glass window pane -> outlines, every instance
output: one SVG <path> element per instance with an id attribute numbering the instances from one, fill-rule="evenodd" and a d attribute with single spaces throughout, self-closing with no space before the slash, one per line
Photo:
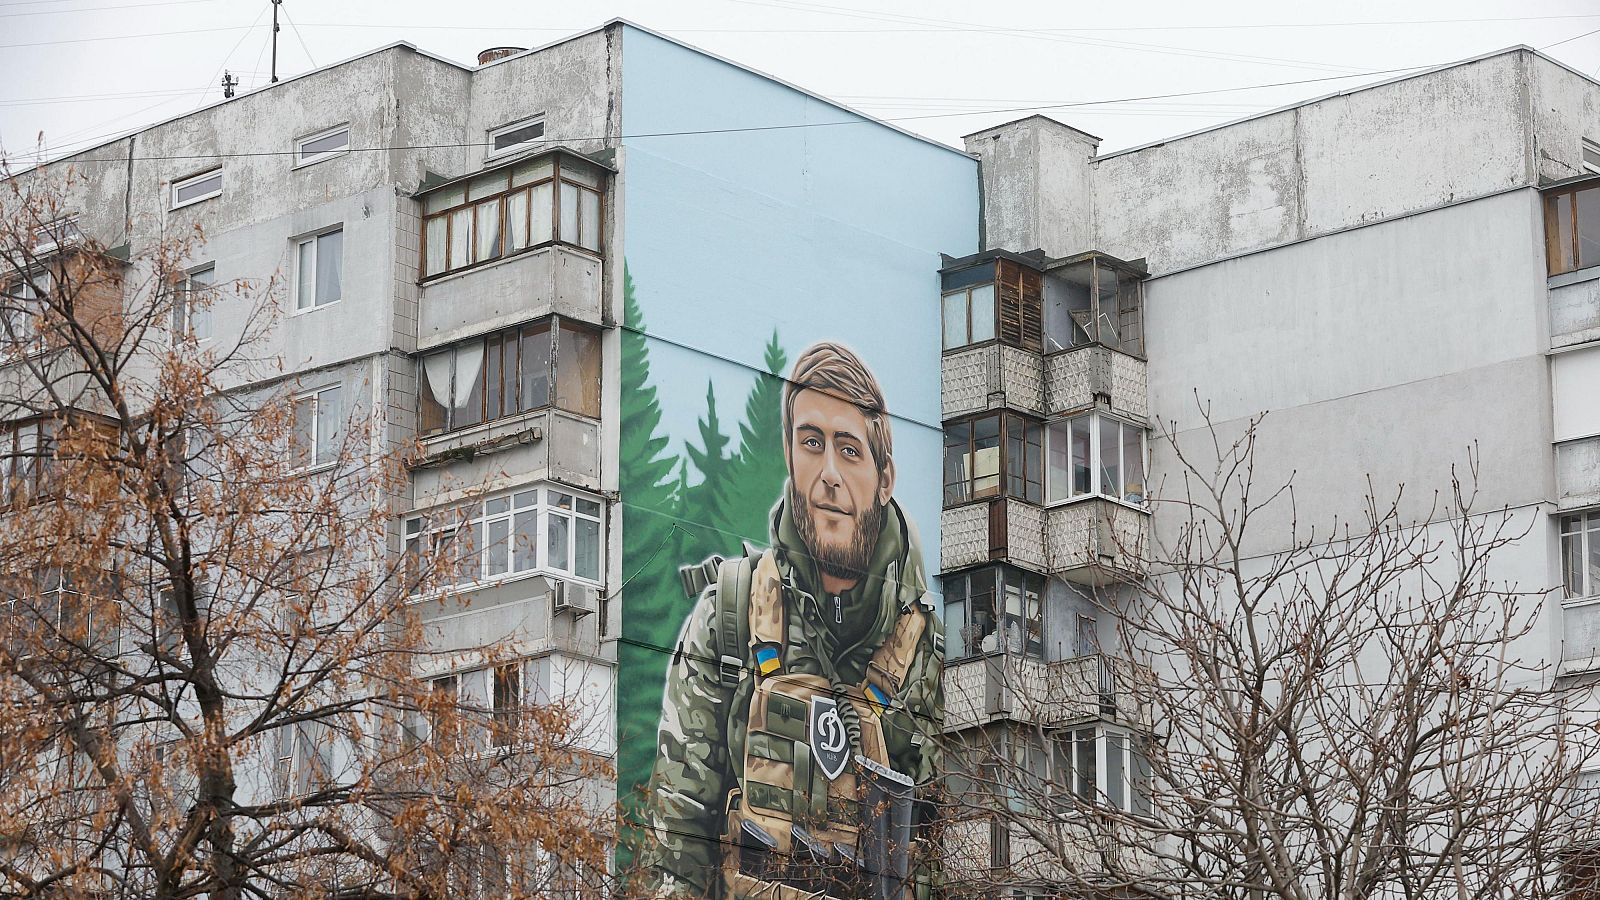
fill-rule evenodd
<path id="1" fill-rule="evenodd" d="M 945 430 L 944 475 L 944 504 L 949 505 L 959 503 L 969 499 L 970 482 L 969 455 L 970 427 L 968 423 L 958 422 L 947 426 Z"/>
<path id="2" fill-rule="evenodd" d="M 1110 419 L 1098 418 L 1100 436 L 1099 457 L 1100 474 L 1099 492 L 1107 496 L 1121 497 L 1120 466 L 1120 438 L 1121 430 L 1120 423 Z"/>
<path id="3" fill-rule="evenodd" d="M 598 188 L 600 183 L 600 176 L 598 170 L 572 159 L 564 157 L 561 161 L 561 175 L 562 179 L 593 188 Z"/>
<path id="4" fill-rule="evenodd" d="M 507 251 L 519 250 L 528 246 L 528 191 L 523 191 L 507 196 L 506 201 L 506 226 L 508 234 Z"/>
<path id="5" fill-rule="evenodd" d="M 577 577 L 599 581 L 600 573 L 600 522 L 578 518 L 575 522 L 573 574 Z"/>
<path id="6" fill-rule="evenodd" d="M 1079 797 L 1093 801 L 1096 797 L 1097 772 L 1095 738 L 1095 729 L 1080 729 L 1075 734 L 1075 792 Z"/>
<path id="7" fill-rule="evenodd" d="M 553 239 L 552 222 L 553 182 L 545 182 L 531 187 L 530 214 L 531 219 L 530 230 L 530 237 L 533 244 L 548 242 Z"/>
<path id="8" fill-rule="evenodd" d="M 582 514 L 598 518 L 600 514 L 600 503 L 582 498 L 577 498 L 577 511 Z"/>
<path id="9" fill-rule="evenodd" d="M 971 287 L 971 341 L 975 343 L 993 339 L 995 335 L 994 284 L 989 284 Z"/>
<path id="10" fill-rule="evenodd" d="M 476 424 L 482 421 L 483 411 L 483 372 L 484 344 L 480 340 L 459 346 L 455 351 L 456 356 L 451 427 L 460 428 Z"/>
<path id="11" fill-rule="evenodd" d="M 1099 335 L 1099 341 L 1106 346 L 1120 349 L 1121 343 L 1119 335 L 1120 319 L 1118 303 L 1118 280 L 1116 271 L 1102 265 L 1096 264 L 1096 325 Z"/>
<path id="12" fill-rule="evenodd" d="M 484 394 L 485 422 L 502 416 L 505 412 L 502 402 L 502 379 L 503 341 L 501 335 L 491 335 L 484 340 L 485 351 L 484 372 L 485 396 Z"/>
<path id="13" fill-rule="evenodd" d="M 1132 793 L 1131 812 L 1140 816 L 1149 817 L 1152 811 L 1151 792 L 1151 770 L 1149 758 L 1137 740 L 1131 750 L 1132 774 L 1131 781 Z"/>
<path id="14" fill-rule="evenodd" d="M 315 241 L 307 240 L 298 244 L 297 268 L 296 305 L 297 309 L 307 309 L 314 305 L 316 277 L 315 252 Z"/>
<path id="15" fill-rule="evenodd" d="M 497 153 L 537 141 L 544 134 L 544 125 L 542 121 L 530 123 L 496 133 L 493 138 L 493 152 Z"/>
<path id="16" fill-rule="evenodd" d="M 1024 420 L 1025 435 L 1023 445 L 1026 456 L 1023 469 L 1025 485 L 1023 499 L 1033 503 L 1040 503 L 1043 499 L 1043 426 L 1039 423 Z"/>
<path id="17" fill-rule="evenodd" d="M 1106 790 L 1107 800 L 1110 806 L 1119 810 L 1124 808 L 1124 788 L 1123 784 L 1124 772 L 1125 736 L 1111 733 L 1107 738 L 1106 767 Z"/>
<path id="18" fill-rule="evenodd" d="M 1016 416 L 1006 416 L 1005 439 L 1006 494 L 1011 497 L 1024 498 L 1026 493 L 1026 486 L 1023 468 L 1026 460 L 1026 451 L 1025 446 L 1026 430 L 1023 418 Z"/>
<path id="19" fill-rule="evenodd" d="M 505 574 L 508 570 L 509 533 L 510 521 L 504 518 L 489 521 L 487 525 L 486 575 L 493 576 Z"/>
<path id="20" fill-rule="evenodd" d="M 316 440 L 315 463 L 320 464 L 334 461 L 338 454 L 342 440 L 342 428 L 344 420 L 340 389 L 336 387 L 319 392 L 316 397 Z"/>
<path id="21" fill-rule="evenodd" d="M 342 267 L 342 229 L 321 235 L 317 238 L 316 259 L 316 304 L 321 305 L 338 301 L 341 297 Z"/>
<path id="22" fill-rule="evenodd" d="M 962 659 L 967 656 L 964 638 L 966 602 L 962 601 L 946 601 L 945 610 L 946 658 L 950 660 Z"/>
<path id="23" fill-rule="evenodd" d="M 501 251 L 500 216 L 500 203 L 498 199 L 475 205 L 475 259 L 479 261 L 499 258 Z"/>
<path id="24" fill-rule="evenodd" d="M 1578 240 L 1578 253 L 1577 266 L 1581 268 L 1600 264 L 1600 187 L 1578 191 L 1574 198 L 1576 209 L 1576 224 Z"/>
<path id="25" fill-rule="evenodd" d="M 600 196 L 596 191 L 581 191 L 580 199 L 579 218 L 580 228 L 578 242 L 580 246 L 596 251 L 600 250 Z"/>
<path id="26" fill-rule="evenodd" d="M 455 352 L 447 350 L 431 354 L 423 358 L 419 374 L 421 382 L 419 389 L 419 431 L 425 435 L 441 431 L 448 427 L 447 413 L 451 402 L 451 371 Z"/>
<path id="27" fill-rule="evenodd" d="M 546 564 L 549 568 L 559 571 L 570 571 L 569 541 L 570 519 L 565 515 L 550 514 L 546 517 L 548 523 Z"/>
<path id="28" fill-rule="evenodd" d="M 457 577 L 458 583 L 479 581 L 481 574 L 481 559 L 484 546 L 483 533 L 483 524 L 480 520 L 467 523 L 456 532 L 457 545 L 456 549 L 458 562 Z"/>
<path id="29" fill-rule="evenodd" d="M 986 416 L 972 422 L 973 434 L 972 458 L 970 465 L 973 475 L 973 498 L 996 497 L 1000 491 L 1000 421 L 998 416 Z"/>
<path id="30" fill-rule="evenodd" d="M 471 251 L 472 245 L 472 226 L 473 212 L 470 206 L 451 212 L 449 268 L 459 268 L 470 264 L 473 260 Z"/>
<path id="31" fill-rule="evenodd" d="M 579 187 L 560 182 L 558 239 L 576 244 L 579 235 L 577 219 L 578 215 L 578 201 Z"/>
<path id="32" fill-rule="evenodd" d="M 1082 496 L 1092 492 L 1092 451 L 1090 427 L 1091 417 L 1083 416 L 1069 420 L 1070 435 L 1072 478 L 1072 496 Z"/>
<path id="33" fill-rule="evenodd" d="M 467 193 L 467 200 L 479 200 L 507 189 L 509 185 L 508 173 L 501 171 L 475 178 L 468 184 Z"/>
<path id="34" fill-rule="evenodd" d="M 311 396 L 295 400 L 293 406 L 293 448 L 298 458 L 296 462 L 303 465 L 309 463 L 314 452 L 315 432 L 314 416 L 315 412 L 315 401 Z"/>
<path id="35" fill-rule="evenodd" d="M 598 419 L 600 413 L 600 347 L 599 336 L 590 332 L 562 327 L 558 336 L 558 357 L 556 365 L 556 403 L 559 408 Z"/>
<path id="36" fill-rule="evenodd" d="M 550 404 L 550 347 L 551 338 L 548 324 L 525 327 L 522 332 L 520 405 L 523 410 L 540 409 Z"/>
<path id="37" fill-rule="evenodd" d="M 446 270 L 446 265 L 448 216 L 438 216 L 427 220 L 425 241 L 426 253 L 424 264 L 424 276 L 436 275 Z"/>
<path id="38" fill-rule="evenodd" d="M 517 509 L 523 509 L 537 504 L 538 490 L 530 490 L 528 491 L 520 492 L 514 495 L 514 504 Z"/>
<path id="39" fill-rule="evenodd" d="M 513 571 L 521 572 L 536 568 L 537 538 L 537 512 L 531 509 L 515 513 L 512 540 L 512 563 Z"/>
<path id="40" fill-rule="evenodd" d="M 943 296 L 943 348 L 948 349 L 963 346 L 968 343 L 967 312 L 967 291 L 961 291 Z"/>
<path id="41" fill-rule="evenodd" d="M 1051 503 L 1067 499 L 1071 494 L 1071 476 L 1067 422 L 1053 422 L 1047 426 L 1047 449 L 1046 502 Z"/>
<path id="42" fill-rule="evenodd" d="M 1585 597 L 1583 579 L 1584 569 L 1584 559 L 1582 534 L 1563 535 L 1561 542 L 1563 569 L 1563 578 L 1568 598 Z"/>
<path id="43" fill-rule="evenodd" d="M 1143 439 L 1144 433 L 1143 429 L 1123 423 L 1123 487 L 1122 498 L 1128 502 L 1142 504 L 1145 500 Z"/>
<path id="44" fill-rule="evenodd" d="M 1549 271 L 1552 275 L 1572 270 L 1576 263 L 1572 247 L 1573 225 L 1573 212 L 1572 195 L 1564 193 L 1547 197 L 1546 239 Z"/>
<path id="45" fill-rule="evenodd" d="M 1587 567 L 1588 571 L 1585 590 L 1587 594 L 1593 594 L 1600 591 L 1600 516 L 1592 516 L 1589 520 L 1590 525 L 1587 537 Z"/>
<path id="46" fill-rule="evenodd" d="M 459 184 L 451 188 L 439 190 L 429 194 L 424 201 L 424 213 L 429 214 L 441 212 L 465 201 L 465 186 Z"/>
<path id="47" fill-rule="evenodd" d="M 553 173 L 553 157 L 545 156 L 517 164 L 513 169 L 511 181 L 513 186 L 522 186 L 538 180 L 551 177 Z"/>

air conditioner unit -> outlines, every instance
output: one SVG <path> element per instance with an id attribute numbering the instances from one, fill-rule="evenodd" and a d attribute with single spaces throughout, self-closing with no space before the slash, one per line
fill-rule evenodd
<path id="1" fill-rule="evenodd" d="M 595 587 L 567 581 L 554 581 L 552 593 L 552 615 L 570 614 L 575 618 L 595 612 L 598 598 Z"/>

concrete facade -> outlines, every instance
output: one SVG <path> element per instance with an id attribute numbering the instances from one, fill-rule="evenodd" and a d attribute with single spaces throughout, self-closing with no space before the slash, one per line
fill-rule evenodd
<path id="1" fill-rule="evenodd" d="M 1528 48 L 1516 48 L 1139 147 L 1095 157 L 1095 138 L 1038 115 L 967 136 L 967 148 L 983 162 L 985 249 L 1057 260 L 1093 250 L 1143 262 L 1144 355 L 1137 358 L 1099 347 L 1044 356 L 1046 425 L 1065 412 L 1093 407 L 1149 428 L 1147 537 L 1159 549 L 1178 538 L 1181 515 L 1162 516 L 1162 497 L 1182 498 L 1182 468 L 1175 452 L 1209 460 L 1213 428 L 1225 443 L 1260 418 L 1254 484 L 1275 486 L 1292 480 L 1299 526 L 1360 521 L 1366 493 L 1400 498 L 1402 521 L 1437 526 L 1438 492 L 1476 468 L 1476 513 L 1492 521 L 1506 515 L 1525 536 L 1493 559 L 1493 577 L 1544 596 L 1538 627 L 1516 647 L 1546 685 L 1586 692 L 1574 676 L 1597 666 L 1600 624 L 1595 598 L 1564 592 L 1559 523 L 1600 505 L 1600 280 L 1600 267 L 1550 275 L 1546 263 L 1545 189 L 1595 175 L 1581 164 L 1581 141 L 1599 139 L 1600 84 Z M 1016 552 L 996 556 L 984 517 L 970 505 L 946 509 L 946 571 L 1002 563 L 1053 576 L 1044 613 L 1042 666 L 1097 649 L 1071 640 L 1068 622 L 1133 602 L 1119 585 L 1143 575 L 1104 564 L 1094 543 L 1110 537 L 1081 500 L 1045 509 L 1044 565 L 1030 549 L 1038 538 L 1009 535 Z M 993 347 L 946 349 L 946 417 L 997 407 L 1039 416 L 1031 395 L 1014 397 L 994 366 L 977 363 Z M 946 684 L 970 725 L 995 666 L 993 658 L 952 663 Z M 1254 566 L 1288 547 L 1295 522 L 1285 507 L 1256 520 L 1247 550 Z M 965 852 L 1003 856 L 1002 836 L 973 833 Z M 1074 579 L 1062 569 L 1076 547 L 1097 575 Z M 1096 381 L 1094 352 L 1115 359 L 1111 378 Z M 1007 686 L 1051 694 L 1032 679 Z"/>

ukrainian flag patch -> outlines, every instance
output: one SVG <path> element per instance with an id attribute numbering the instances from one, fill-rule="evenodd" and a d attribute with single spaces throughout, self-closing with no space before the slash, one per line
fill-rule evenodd
<path id="1" fill-rule="evenodd" d="M 891 698 L 880 688 L 876 685 L 869 682 L 866 686 L 866 693 L 880 711 L 887 711 L 891 704 Z"/>
<path id="2" fill-rule="evenodd" d="M 766 643 L 755 646 L 755 657 L 757 670 L 760 675 L 769 675 L 781 670 L 782 666 L 779 644 L 774 643 Z"/>

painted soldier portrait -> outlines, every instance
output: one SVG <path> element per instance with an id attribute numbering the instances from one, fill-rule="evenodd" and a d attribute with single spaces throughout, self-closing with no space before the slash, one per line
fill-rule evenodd
<path id="1" fill-rule="evenodd" d="M 642 858 L 662 896 L 900 898 L 928 894 L 922 833 L 933 815 L 927 794 L 938 768 L 938 714 L 941 709 L 942 625 L 931 607 L 917 531 L 894 497 L 896 479 L 890 414 L 876 376 L 854 352 L 837 343 L 819 342 L 800 353 L 782 387 L 781 418 L 787 480 L 770 513 L 767 547 L 749 546 L 739 558 L 691 562 L 679 572 L 694 600 L 668 664 L 648 806 L 649 850 Z"/>

